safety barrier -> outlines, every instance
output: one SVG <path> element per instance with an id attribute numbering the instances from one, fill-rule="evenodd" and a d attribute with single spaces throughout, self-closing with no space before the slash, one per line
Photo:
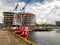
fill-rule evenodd
<path id="1" fill-rule="evenodd" d="M 21 39 L 26 42 L 30 45 L 36 45 L 36 43 L 31 42 L 31 41 L 26 39 L 15 33 L 12 34 L 14 34 Z"/>

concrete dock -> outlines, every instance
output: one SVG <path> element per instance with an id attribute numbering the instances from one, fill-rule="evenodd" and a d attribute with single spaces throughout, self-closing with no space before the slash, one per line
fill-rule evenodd
<path id="1" fill-rule="evenodd" d="M 11 33 L 8 31 L 0 31 L 0 45 L 32 45 L 30 44 L 29 44 L 16 36 L 15 36 Z"/>

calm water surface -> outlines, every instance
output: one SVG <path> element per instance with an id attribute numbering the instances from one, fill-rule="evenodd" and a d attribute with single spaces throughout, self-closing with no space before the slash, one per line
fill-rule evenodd
<path id="1" fill-rule="evenodd" d="M 60 45 L 60 33 L 57 33 L 56 31 L 53 31 L 49 32 L 30 32 L 28 38 L 30 40 L 34 42 L 38 45 Z"/>

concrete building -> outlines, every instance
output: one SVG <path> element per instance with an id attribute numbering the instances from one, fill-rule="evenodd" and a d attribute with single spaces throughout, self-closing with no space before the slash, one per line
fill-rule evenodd
<path id="1" fill-rule="evenodd" d="M 23 26 L 31 27 L 35 26 L 36 20 L 35 14 L 22 12 L 15 13 L 11 12 L 3 12 L 4 18 L 4 23 L 5 27 L 11 27 L 14 23 L 14 25 L 18 24 L 19 26 L 21 24 Z M 15 20 L 14 21 L 14 19 L 15 19 Z M 19 25 L 19 23 L 20 23 L 20 24 Z"/>
<path id="2" fill-rule="evenodd" d="M 4 20 L 4 27 L 11 27 L 13 23 L 14 13 L 12 12 L 3 12 Z"/>
<path id="3" fill-rule="evenodd" d="M 18 14 L 17 12 L 18 20 L 20 20 L 20 22 L 21 22 L 23 26 L 29 26 L 27 27 L 32 26 L 34 26 L 36 22 L 36 19 L 35 14 L 22 12 L 19 12 Z"/>

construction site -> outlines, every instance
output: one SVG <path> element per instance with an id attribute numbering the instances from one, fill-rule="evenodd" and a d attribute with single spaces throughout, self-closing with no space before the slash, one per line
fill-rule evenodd
<path id="1" fill-rule="evenodd" d="M 36 18 L 34 14 L 30 13 L 19 12 L 19 13 L 7 12 L 3 12 L 4 18 L 4 27 L 13 27 L 13 25 L 17 25 L 24 26 L 31 28 L 34 26 L 35 26 L 36 20 Z"/>
<path id="2" fill-rule="evenodd" d="M 3 12 L 4 19 L 3 19 L 3 28 L 1 28 L 1 30 L 0 30 L 0 45 L 36 45 L 35 43 L 27 39 L 28 38 L 28 34 L 30 30 L 32 30 L 32 28 L 35 26 L 35 23 L 36 23 L 36 17 L 35 14 L 32 13 L 26 12 L 22 10 L 25 10 L 25 7 L 27 6 L 28 3 L 30 2 L 30 0 L 28 2 L 21 10 L 21 12 L 17 12 L 17 8 L 18 8 L 18 3 L 15 8 L 12 10 L 16 12 Z M 22 11 L 23 11 L 23 12 Z"/>
<path id="3" fill-rule="evenodd" d="M 54 7 L 49 7 L 52 5 L 48 2 L 50 1 L 46 0 L 19 0 L 15 1 L 17 0 L 12 1 L 10 0 L 7 2 L 10 3 L 10 1 L 11 1 L 11 5 L 7 4 L 7 7 L 9 9 L 6 10 L 5 11 L 6 7 L 4 7 L 2 14 L 3 16 L 3 20 L 2 18 L 3 23 L 0 24 L 0 45 L 60 45 L 60 33 L 59 35 L 60 31 L 60 21 L 57 20 L 60 19 L 60 18 L 56 18 L 55 14 L 56 15 L 59 15 L 57 14 L 58 12 L 60 16 L 60 14 L 57 9 L 59 9 L 59 7 L 58 6 L 53 4 L 55 2 L 52 3 Z M 10 7 L 12 4 L 14 6 Z M 17 1 L 14 3 L 12 2 Z M 47 1 L 48 1 L 47 3 L 46 1 Z M 5 3 L 3 4 L 5 5 Z M 49 3 L 49 6 L 48 4 Z M 45 5 L 46 4 L 48 5 Z M 9 8 L 8 7 L 9 6 Z"/>

